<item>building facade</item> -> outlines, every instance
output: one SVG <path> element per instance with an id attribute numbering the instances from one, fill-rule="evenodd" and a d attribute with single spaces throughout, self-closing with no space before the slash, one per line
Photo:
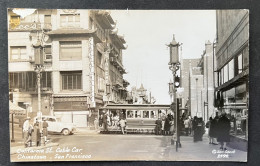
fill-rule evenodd
<path id="1" fill-rule="evenodd" d="M 151 91 L 146 91 L 148 90 L 144 88 L 143 83 L 142 85 L 141 83 L 140 88 L 136 88 L 135 86 L 131 88 L 132 89 L 128 92 L 127 97 L 128 104 L 154 104 L 156 101 L 156 99 L 152 96 Z"/>
<path id="2" fill-rule="evenodd" d="M 44 62 L 44 69 L 41 73 L 41 100 L 42 114 L 56 116 L 65 122 L 72 122 L 79 127 L 91 126 L 100 109 L 108 100 L 116 103 L 125 102 L 127 81 L 122 78 L 125 71 L 122 62 L 122 50 L 126 48 L 124 38 L 115 31 L 115 23 L 108 11 L 99 10 L 53 9 L 38 9 L 33 13 L 23 18 L 18 14 L 9 9 L 8 14 L 9 25 L 8 29 L 9 59 L 9 84 L 10 90 L 13 94 L 14 102 L 21 106 L 31 108 L 29 112 L 29 116 L 36 116 L 38 110 L 37 89 L 34 50 L 32 46 L 39 40 L 43 46 Z"/>
<path id="3" fill-rule="evenodd" d="M 201 68 L 202 67 L 195 67 L 191 68 L 189 79 L 189 104 L 190 108 L 189 109 L 192 117 L 196 116 L 199 117 L 203 117 L 203 108 L 202 104 L 203 104 L 202 100 L 203 96 L 203 74 Z"/>
<path id="4" fill-rule="evenodd" d="M 192 68 L 198 66 L 200 59 L 182 59 L 181 63 L 181 67 L 180 74 L 181 75 L 180 84 L 181 87 L 184 88 L 182 99 L 182 104 L 181 104 L 183 108 L 187 108 L 187 111 L 188 115 L 191 115 L 190 97 L 190 72 Z"/>
<path id="5" fill-rule="evenodd" d="M 201 98 L 201 102 L 202 116 L 204 121 L 208 121 L 210 116 L 211 117 L 213 118 L 215 116 L 214 97 L 214 82 L 213 59 L 213 44 L 209 41 L 208 40 L 205 44 L 205 50 L 204 50 L 199 63 L 198 66 L 201 67 L 201 71 L 203 76 L 203 87 L 201 91 L 202 95 Z"/>
<path id="6" fill-rule="evenodd" d="M 217 10 L 216 14 L 217 18 L 217 39 L 215 52 L 216 64 L 215 71 L 217 71 L 217 75 L 215 92 L 216 104 L 215 106 L 219 108 L 220 111 L 225 111 L 229 116 L 231 120 L 232 132 L 231 130 L 232 135 L 238 136 L 243 138 L 247 140 L 248 132 L 248 111 L 249 89 L 249 10 Z"/>

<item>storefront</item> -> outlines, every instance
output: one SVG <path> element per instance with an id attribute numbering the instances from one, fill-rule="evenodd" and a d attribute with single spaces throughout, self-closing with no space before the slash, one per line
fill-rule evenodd
<path id="1" fill-rule="evenodd" d="M 77 97 L 71 96 L 69 97 L 54 97 L 54 114 L 60 121 L 69 123 L 73 123 L 78 127 L 87 127 L 88 125 L 88 121 L 90 113 L 90 110 L 87 103 L 87 98 L 86 96 L 82 97 Z"/>
<path id="2" fill-rule="evenodd" d="M 231 122 L 231 134 L 238 137 L 248 140 L 248 97 L 249 99 L 248 92 L 248 83 L 244 83 L 240 85 L 239 85 L 228 90 L 223 92 L 224 105 L 222 109 L 226 112 Z"/>

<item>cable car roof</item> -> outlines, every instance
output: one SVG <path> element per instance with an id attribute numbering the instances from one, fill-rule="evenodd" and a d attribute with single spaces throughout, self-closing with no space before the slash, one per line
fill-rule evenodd
<path id="1" fill-rule="evenodd" d="M 102 109 L 119 109 L 136 110 L 148 110 L 165 109 L 170 109 L 170 105 L 164 104 L 109 104 L 106 106 L 102 107 Z"/>

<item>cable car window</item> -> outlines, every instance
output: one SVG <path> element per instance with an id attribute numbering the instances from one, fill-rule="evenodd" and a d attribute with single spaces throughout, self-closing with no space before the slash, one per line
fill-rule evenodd
<path id="1" fill-rule="evenodd" d="M 134 118 L 134 111 L 130 110 L 128 111 L 127 112 L 127 118 Z"/>
<path id="2" fill-rule="evenodd" d="M 157 111 L 151 111 L 151 117 L 150 118 L 154 119 L 158 118 L 157 113 Z"/>
<path id="3" fill-rule="evenodd" d="M 135 118 L 141 118 L 141 112 L 142 111 L 139 110 L 135 111 Z"/>
<path id="4" fill-rule="evenodd" d="M 143 111 L 143 118 L 149 118 L 149 111 Z"/>

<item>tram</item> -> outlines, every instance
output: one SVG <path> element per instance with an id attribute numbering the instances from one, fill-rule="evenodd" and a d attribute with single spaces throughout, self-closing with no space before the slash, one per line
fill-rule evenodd
<path id="1" fill-rule="evenodd" d="M 100 112 L 99 116 L 103 116 L 103 114 L 107 114 L 110 122 L 110 125 L 108 125 L 108 132 L 120 132 L 120 127 L 118 124 L 119 119 L 125 118 L 126 120 L 126 131 L 128 132 L 155 133 L 156 121 L 160 117 L 164 115 L 166 116 L 167 114 L 171 113 L 170 106 L 171 105 L 153 104 L 110 104 L 106 106 L 100 111 Z M 101 127 L 101 134 L 104 130 L 103 126 Z"/>

